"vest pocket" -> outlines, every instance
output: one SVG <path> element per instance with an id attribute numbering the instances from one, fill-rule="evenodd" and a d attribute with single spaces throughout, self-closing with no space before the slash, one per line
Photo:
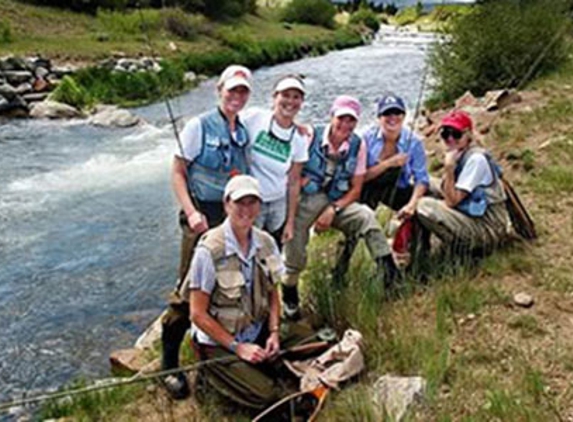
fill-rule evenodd
<path id="1" fill-rule="evenodd" d="M 242 294 L 242 290 L 245 285 L 245 281 L 243 276 L 240 271 L 222 271 L 217 274 L 218 283 L 217 283 L 220 293 L 223 298 L 231 301 L 231 303 L 235 303 L 240 298 Z"/>

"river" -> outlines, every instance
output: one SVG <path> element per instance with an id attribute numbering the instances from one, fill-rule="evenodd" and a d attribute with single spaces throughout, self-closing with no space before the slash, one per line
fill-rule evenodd
<path id="1" fill-rule="evenodd" d="M 27 120 L 14 120 L 0 127 L 0 402 L 24 393 L 54 388 L 73 379 L 104 377 L 109 374 L 108 355 L 112 350 L 131 346 L 141 332 L 163 309 L 166 295 L 175 283 L 179 243 L 177 208 L 170 186 L 170 162 L 176 145 L 163 102 L 134 110 L 150 123 L 138 128 L 115 130 L 90 127 L 80 120 L 67 122 Z M 304 73 L 308 90 L 307 100 L 301 113 L 301 121 L 326 122 L 330 104 L 337 94 L 352 94 L 362 101 L 365 111 L 360 125 L 373 123 L 376 99 L 388 90 L 402 95 L 412 109 L 418 96 L 426 48 L 432 37 L 420 36 L 376 41 L 370 45 L 265 68 L 254 72 L 254 93 L 248 105 L 269 107 L 272 84 L 278 76 L 288 73 Z M 171 101 L 177 115 L 185 118 L 211 108 L 216 101 L 214 81 L 208 80 L 190 92 Z"/>

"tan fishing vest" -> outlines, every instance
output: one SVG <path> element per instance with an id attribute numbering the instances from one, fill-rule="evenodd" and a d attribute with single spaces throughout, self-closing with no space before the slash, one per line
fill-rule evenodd
<path id="1" fill-rule="evenodd" d="M 253 239 L 256 237 L 260 246 L 256 252 L 253 279 L 252 294 L 250 295 L 246 286 L 246 281 L 241 271 L 241 261 L 236 255 L 226 256 L 224 226 L 219 226 L 210 230 L 201 238 L 199 245 L 205 247 L 210 251 L 216 271 L 216 278 L 215 287 L 210 297 L 209 314 L 233 335 L 256 321 L 265 321 L 269 314 L 269 295 L 273 288 L 280 280 L 281 257 L 275 253 L 275 244 L 271 236 L 259 229 L 253 227 Z"/>

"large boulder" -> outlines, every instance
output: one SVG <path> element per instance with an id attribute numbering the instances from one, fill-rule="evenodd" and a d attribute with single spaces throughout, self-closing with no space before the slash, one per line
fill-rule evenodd
<path id="1" fill-rule="evenodd" d="M 460 109 L 458 108 L 469 107 L 478 107 L 480 106 L 480 102 L 470 91 L 466 91 L 464 94 L 455 101 L 455 108 Z"/>
<path id="2" fill-rule="evenodd" d="M 521 102 L 521 96 L 516 91 L 512 90 L 502 89 L 503 90 L 489 91 L 485 94 L 484 99 L 485 109 L 488 111 L 500 110 L 506 107 L 511 104 Z"/>
<path id="3" fill-rule="evenodd" d="M 7 71 L 21 71 L 28 70 L 27 64 L 26 64 L 25 60 L 19 57 L 13 56 L 9 56 L 0 59 L 0 70 Z"/>
<path id="4" fill-rule="evenodd" d="M 30 116 L 36 118 L 46 118 L 53 119 L 68 118 L 72 118 L 83 117 L 82 112 L 75 108 L 69 105 L 50 100 L 45 101 L 34 104 L 30 112 Z"/>
<path id="5" fill-rule="evenodd" d="M 119 127 L 121 128 L 134 126 L 142 122 L 141 118 L 134 115 L 125 109 L 121 109 L 115 106 L 105 105 L 101 105 L 96 107 L 95 113 L 89 118 L 89 123 L 96 126 L 111 127 Z"/>
<path id="6" fill-rule="evenodd" d="M 14 87 L 9 84 L 5 83 L 4 84 L 0 84 L 0 95 L 6 99 L 8 100 L 12 100 L 14 98 L 18 95 L 18 93 Z"/>

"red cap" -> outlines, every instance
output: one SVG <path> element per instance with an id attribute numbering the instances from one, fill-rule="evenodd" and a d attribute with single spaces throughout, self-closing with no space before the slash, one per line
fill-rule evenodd
<path id="1" fill-rule="evenodd" d="M 472 120 L 468 114 L 462 111 L 454 110 L 447 114 L 442 120 L 440 126 L 443 127 L 445 126 L 452 127 L 460 131 L 468 130 L 472 130 L 473 125 Z"/>

